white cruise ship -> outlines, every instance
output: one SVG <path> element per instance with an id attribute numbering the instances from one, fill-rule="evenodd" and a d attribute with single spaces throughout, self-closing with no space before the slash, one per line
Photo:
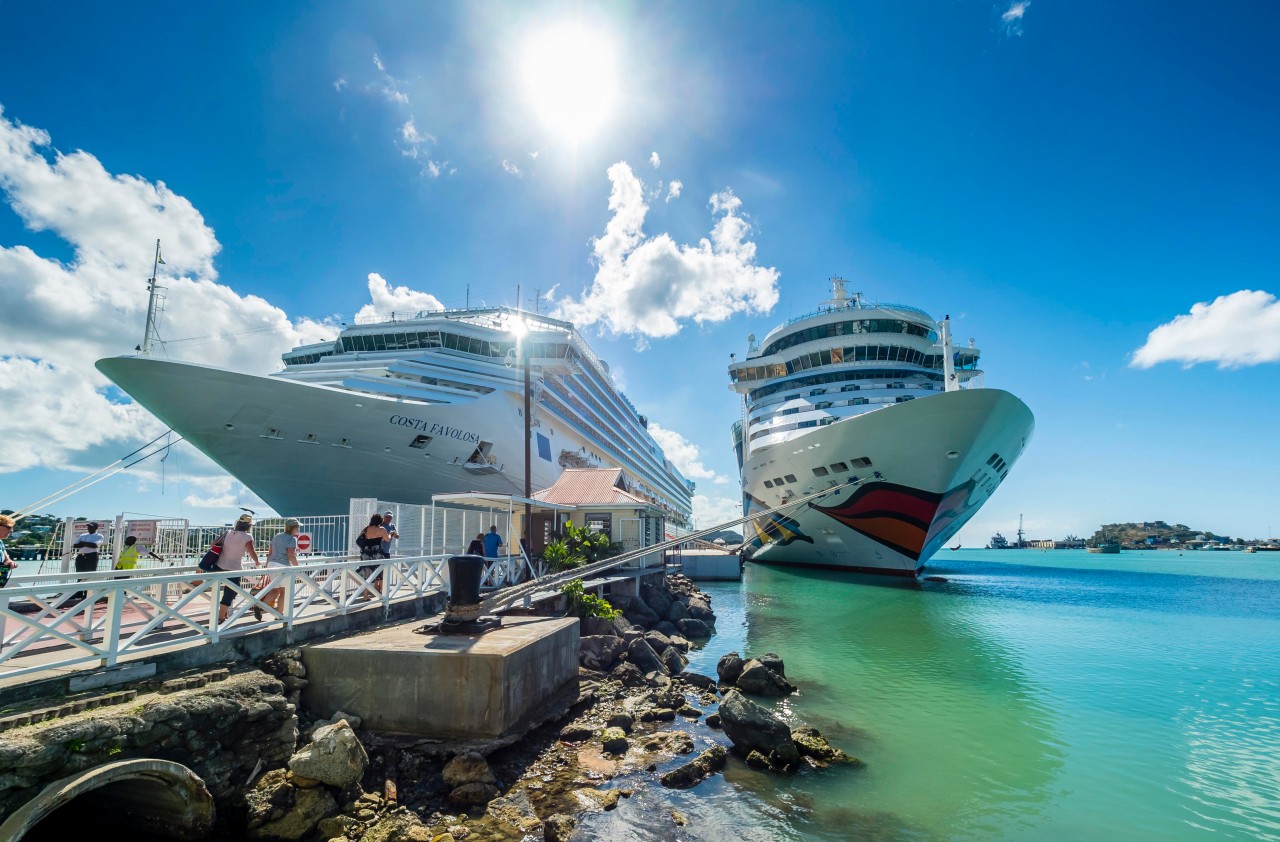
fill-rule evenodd
<path id="1" fill-rule="evenodd" d="M 284 370 L 264 377 L 142 355 L 102 359 L 96 368 L 281 514 L 345 513 L 353 496 L 409 503 L 429 503 L 434 493 L 473 491 L 521 495 L 524 491 L 524 356 L 531 371 L 531 485 L 534 492 L 551 486 L 566 467 L 621 467 L 627 490 L 664 508 L 667 532 L 687 527 L 694 484 L 682 477 L 647 430 L 648 422 L 614 385 L 606 363 L 595 355 L 570 323 L 523 311 L 502 307 L 432 312 L 345 327 L 336 340 L 297 347 L 283 355 Z"/>
<path id="2" fill-rule="evenodd" d="M 730 365 L 731 388 L 742 395 L 743 417 L 732 429 L 743 485 L 744 512 L 761 511 L 858 477 L 865 481 L 781 513 L 759 517 L 747 528 L 745 553 L 755 561 L 911 576 L 986 503 L 1025 448 L 1035 426 L 1032 412 L 1008 392 L 980 387 L 979 352 L 974 346 L 952 348 L 949 319 L 938 322 L 917 307 L 865 303 L 860 294 L 847 295 L 843 279 L 834 278 L 832 299 L 817 311 L 792 320 L 770 332 L 760 344 L 750 337 L 747 357 Z"/>

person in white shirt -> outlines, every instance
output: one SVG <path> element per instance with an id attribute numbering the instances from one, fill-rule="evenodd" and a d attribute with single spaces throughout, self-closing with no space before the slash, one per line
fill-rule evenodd
<path id="1" fill-rule="evenodd" d="M 106 537 L 98 532 L 99 524 L 95 522 L 88 522 L 87 527 L 87 532 L 79 537 L 73 545 L 76 553 L 75 562 L 75 568 L 77 572 L 93 572 L 97 570 L 100 558 L 100 549 Z M 87 591 L 78 591 L 71 599 L 85 599 Z"/>

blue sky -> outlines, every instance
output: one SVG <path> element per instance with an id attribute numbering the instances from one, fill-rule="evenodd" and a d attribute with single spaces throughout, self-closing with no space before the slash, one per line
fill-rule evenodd
<path id="1" fill-rule="evenodd" d="M 174 278 L 165 326 L 169 340 L 251 330 L 233 338 L 170 344 L 172 355 L 267 372 L 281 351 L 361 309 L 422 301 L 513 303 L 539 289 L 576 318 L 636 405 L 663 427 L 699 488 L 703 521 L 731 511 L 738 497 L 728 429 L 739 411 L 725 374 L 730 352 L 824 299 L 834 273 L 874 300 L 911 304 L 954 319 L 956 335 L 982 347 L 986 384 L 1019 394 L 1038 416 L 1036 437 L 1002 488 L 960 537 L 969 546 L 1015 528 L 1019 512 L 1036 538 L 1091 532 L 1101 521 L 1165 519 L 1237 536 L 1280 535 L 1276 496 L 1280 342 L 1276 231 L 1280 216 L 1280 64 L 1274 55 L 1280 10 L 1272 5 L 1072 2 L 991 3 L 958 1 L 879 4 L 288 4 L 0 5 L 0 434 L 0 508 L 27 504 L 151 439 L 153 423 L 97 379 L 91 361 L 139 342 L 152 243 L 161 236 Z M 105 516 L 128 510 L 220 522 L 253 496 L 180 447 L 165 465 L 124 473 L 54 508 L 55 513 Z M 538 83 L 537 50 L 580 50 L 583 69 Z"/>

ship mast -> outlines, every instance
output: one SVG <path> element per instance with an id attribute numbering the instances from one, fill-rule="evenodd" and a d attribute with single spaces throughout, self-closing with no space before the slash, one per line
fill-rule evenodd
<path id="1" fill-rule="evenodd" d="M 948 314 L 940 324 L 942 344 L 944 381 L 944 392 L 956 391 L 959 387 L 954 368 L 954 355 L 951 336 L 949 315 Z"/>
<path id="2" fill-rule="evenodd" d="M 163 289 L 157 285 L 158 266 L 163 263 L 160 247 L 160 240 L 157 238 L 152 277 L 148 281 L 149 298 L 143 342 L 137 349 L 144 355 L 150 355 L 153 337 L 156 333 L 155 324 L 158 295 L 158 290 Z"/>

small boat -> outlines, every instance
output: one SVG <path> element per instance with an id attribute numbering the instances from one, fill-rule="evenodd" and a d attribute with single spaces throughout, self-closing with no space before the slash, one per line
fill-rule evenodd
<path id="1" fill-rule="evenodd" d="M 962 545 L 958 544 L 949 548 L 950 550 L 954 551 L 958 550 L 962 548 Z"/>
<path id="2" fill-rule="evenodd" d="M 1086 548 L 1088 553 L 1097 554 L 1119 554 L 1121 549 L 1120 543 L 1116 541 L 1106 541 Z"/>

